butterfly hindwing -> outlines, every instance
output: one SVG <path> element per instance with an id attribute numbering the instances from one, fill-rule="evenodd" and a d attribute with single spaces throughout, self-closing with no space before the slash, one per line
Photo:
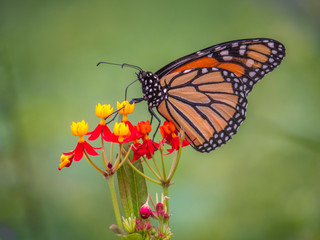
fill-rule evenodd
<path id="1" fill-rule="evenodd" d="M 232 135 L 236 133 L 241 123 L 245 118 L 245 112 L 247 104 L 245 93 L 246 88 L 235 74 L 229 71 L 216 68 L 195 68 L 197 69 L 187 70 L 172 73 L 161 79 L 160 84 L 168 89 L 166 98 L 157 108 L 160 114 L 175 124 L 179 130 L 182 128 L 185 132 L 188 140 L 192 142 L 192 146 L 199 151 L 204 152 L 210 152 L 229 141 Z"/>

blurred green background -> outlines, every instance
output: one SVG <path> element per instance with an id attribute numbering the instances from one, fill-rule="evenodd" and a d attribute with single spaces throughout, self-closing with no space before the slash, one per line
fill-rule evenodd
<path id="1" fill-rule="evenodd" d="M 201 154 L 191 148 L 185 149 L 170 192 L 171 224 L 175 239 L 230 239 L 239 240 L 272 239 L 320 239 L 320 130 L 318 126 L 320 118 L 320 47 L 320 2 L 316 0 L 291 0 L 269 1 L 265 0 L 223 1 L 200 0 L 194 1 L 101 1 L 49 1 L 30 0 L 26 1 L 1 1 L 0 14 L 0 239 L 117 239 L 108 228 L 115 220 L 106 181 L 84 159 L 61 171 L 57 170 L 61 153 L 74 148 L 77 140 L 70 132 L 70 122 L 85 119 L 92 128 L 99 122 L 94 113 L 94 107 L 98 102 L 115 104 L 124 99 L 124 88 L 135 79 L 134 70 L 104 65 L 97 68 L 96 63 L 100 61 L 135 64 L 146 70 L 155 71 L 176 58 L 211 45 L 231 40 L 256 37 L 268 37 L 281 41 L 287 47 L 287 56 L 279 68 L 264 78 L 249 96 L 247 119 L 231 142 L 210 154 Z M 149 119 L 146 103 L 140 103 L 130 120 L 134 122 Z M 129 91 L 129 97 L 141 97 L 141 87 L 136 83 Z M 150 185 L 150 193 L 161 192 L 160 188 Z"/>

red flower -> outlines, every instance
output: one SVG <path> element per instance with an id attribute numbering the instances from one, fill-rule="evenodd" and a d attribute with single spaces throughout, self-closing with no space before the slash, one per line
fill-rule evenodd
<path id="1" fill-rule="evenodd" d="M 134 156 L 132 162 L 138 159 L 143 156 L 146 156 L 148 160 L 149 159 L 153 156 L 155 151 L 159 149 L 159 144 L 154 142 L 150 139 L 149 139 L 148 135 L 151 131 L 151 125 L 149 121 L 144 122 L 144 121 L 137 123 L 136 132 L 136 141 L 133 146 Z M 143 139 L 143 143 L 141 145 L 137 140 L 141 138 Z"/>
<path id="2" fill-rule="evenodd" d="M 84 150 L 88 154 L 92 156 L 95 156 L 99 154 L 93 149 L 101 149 L 99 148 L 95 148 L 85 141 L 83 137 L 85 135 L 88 133 L 88 124 L 87 122 L 86 124 L 84 120 L 76 123 L 74 121 L 71 126 L 71 131 L 74 136 L 78 136 L 79 138 L 78 143 L 75 149 L 74 150 L 63 154 L 60 159 L 61 162 L 58 168 L 60 170 L 64 167 L 69 167 L 74 159 L 75 162 L 76 161 L 80 161 L 84 154 Z"/>
<path id="3" fill-rule="evenodd" d="M 168 152 L 168 154 L 170 154 L 175 150 L 179 150 L 180 146 L 180 140 L 178 136 L 178 132 L 172 122 L 165 121 L 163 125 L 164 126 L 160 126 L 160 132 L 163 138 L 162 142 L 170 144 L 172 148 L 167 150 Z M 186 140 L 182 140 L 182 147 L 188 146 L 190 143 L 190 142 Z"/>
<path id="4" fill-rule="evenodd" d="M 110 105 L 105 105 L 107 104 L 102 105 L 99 103 L 96 107 L 95 111 L 97 116 L 101 118 L 101 120 L 99 124 L 95 129 L 94 131 L 87 133 L 91 135 L 90 136 L 88 139 L 88 140 L 92 141 L 97 139 L 100 135 L 104 140 L 105 136 L 109 136 L 111 133 L 105 122 L 105 118 L 109 118 L 112 114 L 113 110 Z"/>
<path id="5" fill-rule="evenodd" d="M 149 159 L 153 156 L 155 151 L 159 149 L 159 143 L 154 142 L 150 139 L 146 139 L 148 140 L 144 140 L 142 144 L 138 143 L 133 145 L 134 156 L 132 162 L 133 162 L 143 156 L 146 156 L 148 160 Z"/>

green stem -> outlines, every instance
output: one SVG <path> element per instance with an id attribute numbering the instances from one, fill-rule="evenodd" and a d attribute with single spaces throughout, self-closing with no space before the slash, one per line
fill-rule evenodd
<path id="1" fill-rule="evenodd" d="M 163 180 L 155 171 L 151 166 L 147 160 L 145 156 L 144 159 L 144 163 L 145 161 L 147 165 L 153 173 L 160 181 Z"/>
<path id="2" fill-rule="evenodd" d="M 166 174 L 165 166 L 164 161 L 163 152 L 164 151 L 160 150 L 161 159 L 162 163 L 163 177 L 165 179 L 167 179 Z"/>
<path id="3" fill-rule="evenodd" d="M 101 136 L 102 150 L 102 155 L 104 164 L 106 171 L 108 169 L 107 164 L 108 166 L 108 159 L 107 159 L 105 150 L 104 141 L 102 137 Z"/>
<path id="4" fill-rule="evenodd" d="M 169 174 L 167 181 L 167 183 L 170 183 L 176 170 L 179 163 L 180 158 L 181 156 L 181 152 L 182 148 L 180 144 L 180 147 L 178 151 L 178 155 L 177 153 L 175 160 L 174 158 L 173 164 L 174 164 L 172 169 Z"/>
<path id="5" fill-rule="evenodd" d="M 110 163 L 113 164 L 113 142 L 111 142 L 110 147 Z"/>
<path id="6" fill-rule="evenodd" d="M 153 154 L 152 153 L 152 158 L 155 166 L 158 172 L 158 176 L 159 175 L 161 179 L 165 180 L 165 179 L 162 175 L 158 165 L 155 159 Z"/>
<path id="7" fill-rule="evenodd" d="M 119 149 L 119 153 L 117 158 L 115 162 L 114 161 L 113 169 L 118 169 L 118 166 L 120 162 L 122 154 L 123 144 L 124 143 L 120 143 Z"/>
<path id="8" fill-rule="evenodd" d="M 115 172 L 122 166 L 129 156 L 130 153 L 133 145 L 131 145 L 127 153 L 124 158 L 123 158 L 118 166 L 114 171 Z"/>
<path id="9" fill-rule="evenodd" d="M 98 171 L 104 175 L 105 175 L 105 172 L 103 171 L 98 167 L 94 164 L 86 152 L 87 151 L 84 151 L 84 155 L 85 157 L 93 167 L 97 169 Z"/>
<path id="10" fill-rule="evenodd" d="M 159 185 L 161 185 L 161 182 L 155 180 L 149 177 L 140 171 L 130 162 L 129 158 L 127 158 L 127 161 L 134 170 L 139 174 L 150 181 L 155 183 Z"/>
<path id="11" fill-rule="evenodd" d="M 115 187 L 114 184 L 113 175 L 110 175 L 107 179 L 110 191 L 111 196 L 114 209 L 114 211 L 116 219 L 117 224 L 120 229 L 123 229 L 121 219 L 119 207 L 116 195 Z"/>

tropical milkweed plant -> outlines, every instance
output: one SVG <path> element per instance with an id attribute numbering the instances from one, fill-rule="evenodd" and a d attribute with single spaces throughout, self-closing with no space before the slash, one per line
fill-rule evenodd
<path id="1" fill-rule="evenodd" d="M 170 217 L 169 206 L 169 188 L 179 163 L 183 146 L 188 146 L 190 142 L 184 140 L 184 131 L 178 132 L 173 123 L 167 121 L 159 128 L 162 138 L 158 143 L 148 137 L 151 130 L 150 120 L 138 122 L 137 125 L 133 125 L 128 119 L 128 115 L 134 112 L 135 103 L 131 104 L 127 101 L 120 103 L 118 102 L 116 111 L 108 104 L 97 104 L 95 110 L 96 116 L 100 118 L 100 122 L 93 131 L 89 131 L 89 125 L 83 120 L 80 122 L 72 122 L 71 129 L 71 133 L 78 138 L 78 142 L 74 150 L 62 153 L 58 170 L 68 167 L 84 158 L 96 169 L 98 173 L 103 175 L 108 184 L 112 200 L 116 223 L 111 225 L 110 228 L 118 236 L 122 239 L 153 239 L 158 240 L 171 239 L 172 234 L 169 224 Z M 152 198 L 148 193 L 146 180 L 154 184 L 162 186 L 162 193 Z M 122 121 L 114 123 L 113 130 L 106 124 L 106 120 L 111 117 L 115 111 L 122 115 Z M 116 188 L 114 179 L 115 175 L 117 177 L 119 194 L 121 199 L 117 199 Z M 103 170 L 95 164 L 97 156 L 103 163 Z M 144 172 L 144 166 L 149 168 L 154 176 L 147 176 Z M 172 161 L 170 170 L 165 168 L 165 163 L 168 159 Z M 96 148 L 91 145 L 92 141 L 97 141 L 101 147 Z M 124 216 L 120 216 L 120 205 L 123 210 Z M 106 151 L 108 143 L 109 152 Z"/>

